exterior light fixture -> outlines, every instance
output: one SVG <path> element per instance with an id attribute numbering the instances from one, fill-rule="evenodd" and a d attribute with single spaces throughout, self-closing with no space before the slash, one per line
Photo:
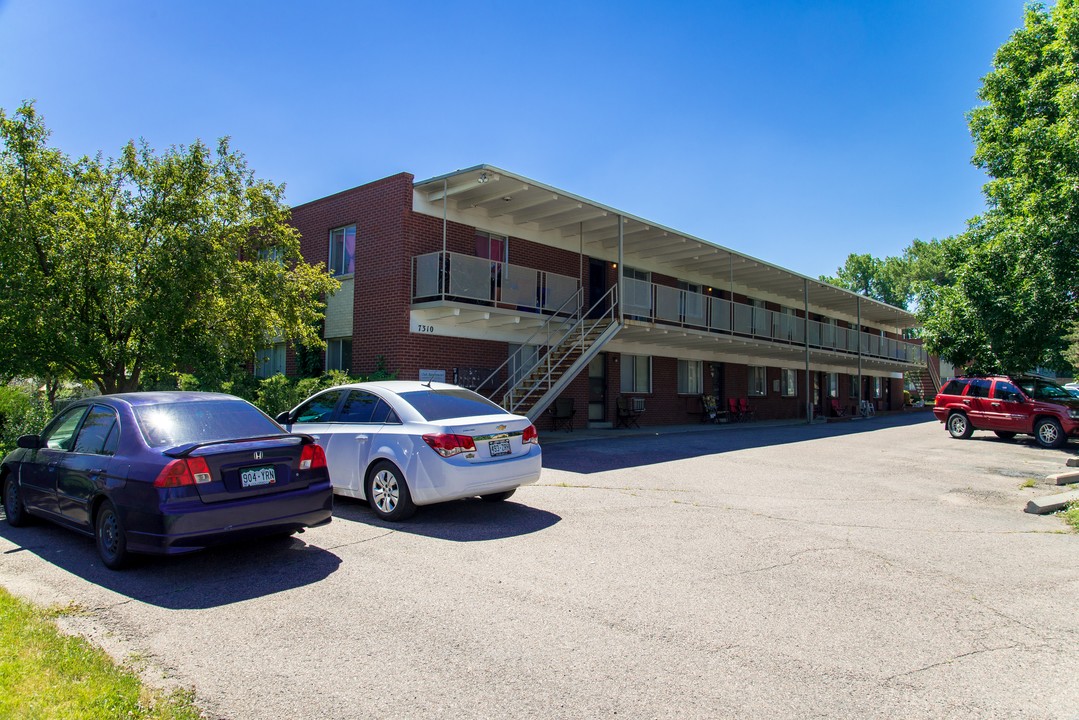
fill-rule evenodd
<path id="1" fill-rule="evenodd" d="M 482 172 L 479 176 L 478 178 L 478 182 L 482 184 L 488 182 L 489 178 L 486 172 Z"/>

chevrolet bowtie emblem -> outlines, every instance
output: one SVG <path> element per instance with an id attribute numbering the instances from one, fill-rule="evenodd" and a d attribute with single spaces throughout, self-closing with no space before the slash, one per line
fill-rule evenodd
<path id="1" fill-rule="evenodd" d="M 505 425 L 500 425 L 496 427 L 496 430 L 501 431 L 505 430 L 508 427 Z"/>

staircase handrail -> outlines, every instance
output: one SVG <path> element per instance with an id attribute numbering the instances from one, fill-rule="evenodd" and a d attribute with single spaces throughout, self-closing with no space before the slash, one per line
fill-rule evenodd
<path id="1" fill-rule="evenodd" d="M 934 385 L 932 389 L 934 393 L 939 392 L 941 385 L 938 369 L 934 367 L 931 356 L 927 354 L 926 357 L 926 364 L 930 378 Z"/>
<path id="2" fill-rule="evenodd" d="M 534 381 L 525 395 L 512 402 L 512 388 L 502 396 L 502 406 L 512 412 L 532 397 L 539 388 L 555 384 L 552 380 L 556 371 L 562 368 L 571 351 L 579 347 L 583 350 L 585 339 L 591 331 L 607 320 L 609 314 L 612 321 L 616 319 L 614 299 L 617 297 L 616 286 L 614 286 L 601 298 L 554 344 L 548 347 L 547 353 L 522 374 L 521 380 L 528 378 L 542 363 L 547 362 L 547 369 L 544 375 Z M 580 331 L 577 339 L 567 347 L 555 363 L 551 364 L 551 356 L 554 349 L 562 347 L 562 343 L 579 327 Z M 609 308 L 597 317 L 590 318 L 592 311 L 606 300 L 609 295 L 612 299 Z M 586 329 L 588 319 L 594 320 Z"/>
<path id="3" fill-rule="evenodd" d="M 537 328 L 534 333 L 522 342 L 517 350 L 510 354 L 507 360 L 486 377 L 478 388 L 483 388 L 490 382 L 494 382 L 500 373 L 510 365 L 518 355 L 523 353 L 526 346 L 534 344 L 533 340 L 546 331 L 547 337 L 546 345 L 550 347 L 550 328 L 553 321 L 558 320 L 563 324 L 569 320 L 576 321 L 581 312 L 583 288 L 578 288 L 576 292 L 567 298 L 553 313 L 548 319 Z M 507 373 L 507 380 L 490 392 L 488 396 L 493 399 L 498 396 L 513 378 Z M 572 301 L 576 302 L 576 309 L 567 316 L 560 315 Z M 531 366 L 529 372 L 537 366 L 538 362 Z"/>

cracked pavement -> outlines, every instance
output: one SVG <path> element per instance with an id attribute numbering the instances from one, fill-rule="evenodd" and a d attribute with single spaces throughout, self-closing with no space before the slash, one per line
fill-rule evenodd
<path id="1" fill-rule="evenodd" d="M 408 523 L 379 523 L 361 502 L 338 500 L 333 523 L 291 539 L 242 544 L 179 558 L 148 559 L 130 572 L 112 573 L 98 565 L 91 541 L 47 524 L 21 529 L 0 525 L 0 584 L 39 603 L 78 607 L 61 624 L 94 640 L 158 685 L 191 687 L 211 718 L 812 718 L 1079 718 L 1079 538 L 1057 518 L 1023 514 L 1028 498 L 1061 490 L 1051 485 L 1021 488 L 1022 479 L 1058 472 L 1079 447 L 1053 452 L 979 433 L 970 441 L 953 441 L 927 413 L 821 426 L 752 427 L 688 433 L 575 440 L 546 446 L 544 477 L 501 505 L 471 500 L 424 508 Z"/>

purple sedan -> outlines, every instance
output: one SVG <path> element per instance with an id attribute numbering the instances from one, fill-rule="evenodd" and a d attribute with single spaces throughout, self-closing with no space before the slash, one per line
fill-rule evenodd
<path id="1" fill-rule="evenodd" d="M 19 527 L 37 515 L 95 538 L 99 555 L 107 568 L 118 569 L 129 563 L 131 553 L 176 554 L 243 537 L 289 534 L 331 522 L 332 492 L 324 451 L 307 435 L 289 433 L 251 404 L 230 395 L 195 392 L 150 392 L 112 395 L 82 400 L 63 409 L 39 435 L 24 435 L 0 466 L 0 491 L 8 523 Z"/>

